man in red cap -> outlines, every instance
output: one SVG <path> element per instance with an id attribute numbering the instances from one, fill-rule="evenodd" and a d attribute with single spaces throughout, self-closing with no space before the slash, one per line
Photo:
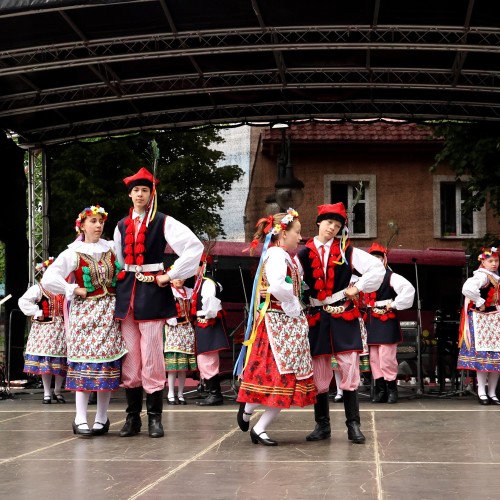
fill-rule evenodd
<path id="1" fill-rule="evenodd" d="M 298 252 L 297 260 L 302 269 L 304 280 L 309 288 L 310 304 L 308 319 L 310 327 L 309 338 L 313 359 L 314 379 L 318 394 L 314 410 L 316 425 L 315 430 L 305 438 L 310 442 L 329 438 L 331 434 L 328 393 L 333 374 L 331 363 L 332 354 L 336 356 L 341 377 L 340 387 L 343 391 L 348 439 L 356 443 L 365 443 L 365 438 L 360 429 L 359 401 L 357 391 L 360 381 L 359 356 L 363 349 L 361 333 L 364 326 L 358 306 L 358 292 L 370 292 L 378 289 L 382 281 L 385 271 L 380 262 L 375 258 L 362 250 L 352 247 L 348 238 L 346 209 L 342 203 L 319 205 L 317 219 L 318 235 L 307 242 L 306 246 Z M 350 283 L 354 269 L 362 275 L 354 286 Z M 335 237 L 341 232 L 341 240 Z"/>
<path id="2" fill-rule="evenodd" d="M 364 298 L 367 309 L 366 327 L 368 334 L 368 341 L 370 356 L 370 365 L 375 384 L 375 392 L 372 401 L 376 403 L 386 402 L 392 404 L 398 401 L 397 382 L 397 373 L 398 369 L 397 354 L 397 344 L 403 340 L 396 311 L 410 308 L 414 300 L 415 290 L 411 283 L 402 276 L 387 268 L 387 249 L 376 242 L 369 248 L 368 252 L 379 259 L 386 269 L 385 276 L 381 285 L 377 291 L 365 294 Z"/>
<path id="3" fill-rule="evenodd" d="M 186 279 L 196 274 L 204 246 L 190 229 L 176 219 L 156 211 L 156 186 L 159 182 L 146 168 L 141 168 L 136 174 L 123 179 L 133 204 L 128 216 L 119 221 L 114 233 L 114 238 L 117 257 L 124 268 L 116 287 L 117 297 L 115 315 L 121 322 L 122 335 L 128 350 L 122 364 L 122 383 L 126 390 L 127 404 L 127 419 L 119 435 L 125 437 L 137 434 L 142 426 L 140 415 L 142 409 L 143 389 L 146 393 L 149 437 L 162 437 L 164 433 L 161 418 L 163 403 L 163 390 L 166 382 L 163 347 L 163 328 L 166 319 L 178 316 L 171 286 L 166 286 L 172 279 Z M 168 243 L 178 256 L 174 268 L 166 272 L 164 266 L 165 248 Z"/>

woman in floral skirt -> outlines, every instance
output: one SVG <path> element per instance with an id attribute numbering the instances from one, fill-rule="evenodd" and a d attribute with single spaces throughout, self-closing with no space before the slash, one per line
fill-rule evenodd
<path id="1" fill-rule="evenodd" d="M 263 255 L 254 287 L 254 300 L 265 293 L 265 301 L 255 311 L 250 334 L 245 344 L 249 350 L 240 356 L 246 356 L 238 398 L 240 405 L 237 420 L 241 430 L 247 431 L 252 413 L 260 404 L 267 409 L 252 429 L 250 434 L 252 443 L 275 447 L 278 443 L 267 436 L 266 429 L 283 408 L 288 408 L 293 405 L 301 407 L 314 404 L 316 394 L 313 378 L 312 362 L 308 337 L 308 326 L 300 300 L 301 288 L 301 278 L 290 254 L 295 252 L 301 239 L 301 225 L 296 211 L 290 208 L 287 213 L 280 213 L 260 220 L 251 247 L 255 248 L 258 243 L 264 241 Z"/>
<path id="2" fill-rule="evenodd" d="M 66 388 L 76 392 L 76 415 L 73 424 L 73 433 L 86 437 L 108 433 L 110 423 L 107 414 L 111 392 L 118 390 L 120 381 L 121 359 L 127 351 L 123 342 L 118 321 L 114 320 L 115 300 L 115 288 L 119 265 L 116 261 L 112 243 L 101 238 L 102 233 L 107 214 L 103 208 L 98 205 L 86 208 L 80 213 L 76 221 L 76 230 L 79 237 L 62 252 L 42 278 L 42 286 L 53 293 L 64 293 L 71 304 L 69 312 L 69 323 L 67 331 L 68 369 Z M 87 409 L 89 397 L 91 391 L 97 391 L 97 411 L 93 427 L 90 429 L 87 422 Z"/>
<path id="3" fill-rule="evenodd" d="M 29 288 L 18 301 L 19 307 L 24 314 L 33 318 L 25 352 L 24 373 L 41 376 L 44 391 L 43 404 L 51 404 L 52 398 L 58 403 L 66 403 L 61 393 L 61 388 L 67 373 L 66 350 L 66 338 L 63 314 L 64 294 L 53 294 L 43 288 L 38 282 Z M 43 273 L 54 260 L 51 256 L 50 258 L 36 266 L 36 270 Z M 54 390 L 51 395 L 51 384 L 53 374 L 55 378 Z"/>
<path id="4" fill-rule="evenodd" d="M 500 340 L 498 332 L 500 331 L 499 282 L 500 278 L 498 274 L 499 264 L 499 256 L 497 248 L 483 248 L 478 258 L 480 266 L 464 284 L 462 290 L 465 300 L 461 320 L 459 345 L 458 370 L 476 370 L 478 402 L 482 405 L 494 404 L 500 406 L 500 402 L 496 395 L 496 388 L 500 374 Z M 486 394 L 486 384 L 488 388 L 488 394 Z"/>

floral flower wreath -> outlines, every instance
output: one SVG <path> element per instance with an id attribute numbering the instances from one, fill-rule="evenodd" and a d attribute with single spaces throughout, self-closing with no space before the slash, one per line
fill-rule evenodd
<path id="1" fill-rule="evenodd" d="M 94 206 L 86 207 L 78 216 L 75 222 L 75 229 L 78 235 L 80 234 L 82 221 L 86 218 L 91 216 L 100 214 L 102 216 L 102 220 L 105 221 L 108 215 L 104 208 L 99 205 Z"/>
<path id="2" fill-rule="evenodd" d="M 267 225 L 263 229 L 264 234 L 278 235 L 282 230 L 286 230 L 289 224 L 293 222 L 293 220 L 299 217 L 298 212 L 292 208 L 289 208 L 286 214 L 278 224 L 274 224 L 274 215 L 269 215 L 268 217 L 259 219 L 257 223 L 256 222 L 256 227 L 262 223 L 267 221 Z M 251 242 L 250 247 L 252 250 L 256 248 L 259 242 L 256 238 Z"/>
<path id="3" fill-rule="evenodd" d="M 35 271 L 38 272 L 45 272 L 50 265 L 55 261 L 54 257 L 49 257 L 48 259 L 35 265 Z"/>
<path id="4" fill-rule="evenodd" d="M 494 257 L 498 258 L 498 250 L 495 246 L 490 248 L 482 248 L 482 252 L 478 257 L 478 261 L 484 260 L 489 258 Z"/>

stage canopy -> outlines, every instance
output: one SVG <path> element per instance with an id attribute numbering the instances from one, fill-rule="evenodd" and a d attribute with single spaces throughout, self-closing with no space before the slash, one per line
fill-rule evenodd
<path id="1" fill-rule="evenodd" d="M 500 3 L 483 0 L 363 0 L 359 1 L 247 0 L 108 0 L 104 1 L 0 0 L 0 128 L 19 134 L 21 143 L 39 144 L 148 129 L 248 123 L 252 124 L 296 120 L 401 119 L 414 122 L 446 118 L 462 120 L 500 121 L 500 23 Z"/>

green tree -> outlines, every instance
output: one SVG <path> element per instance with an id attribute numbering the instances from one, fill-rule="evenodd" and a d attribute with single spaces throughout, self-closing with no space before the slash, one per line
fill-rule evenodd
<path id="1" fill-rule="evenodd" d="M 134 174 L 142 165 L 153 170 L 153 161 L 150 142 L 155 139 L 159 150 L 156 173 L 160 181 L 158 188 L 158 210 L 168 214 L 188 225 L 198 236 L 215 231 L 220 237 L 224 234 L 218 210 L 223 209 L 223 196 L 242 175 L 243 171 L 236 164 L 217 167 L 217 163 L 224 160 L 224 154 L 213 147 L 223 140 L 214 128 L 204 130 L 144 133 L 114 139 L 81 141 L 62 146 L 52 147 L 47 150 L 50 203 L 49 207 L 51 254 L 57 254 L 74 238 L 74 219 L 84 207 L 94 204 L 100 204 L 110 213 L 105 232 L 105 237 L 111 237 L 116 224 L 128 211 L 131 205 L 122 178 Z"/>
<path id="2" fill-rule="evenodd" d="M 436 155 L 433 170 L 437 169 L 441 163 L 448 163 L 458 177 L 469 174 L 470 179 L 464 182 L 466 194 L 463 207 L 463 211 L 480 210 L 488 201 L 496 214 L 500 216 L 500 125 L 495 123 L 444 123 L 434 126 L 434 136 L 444 139 L 443 150 Z"/>

